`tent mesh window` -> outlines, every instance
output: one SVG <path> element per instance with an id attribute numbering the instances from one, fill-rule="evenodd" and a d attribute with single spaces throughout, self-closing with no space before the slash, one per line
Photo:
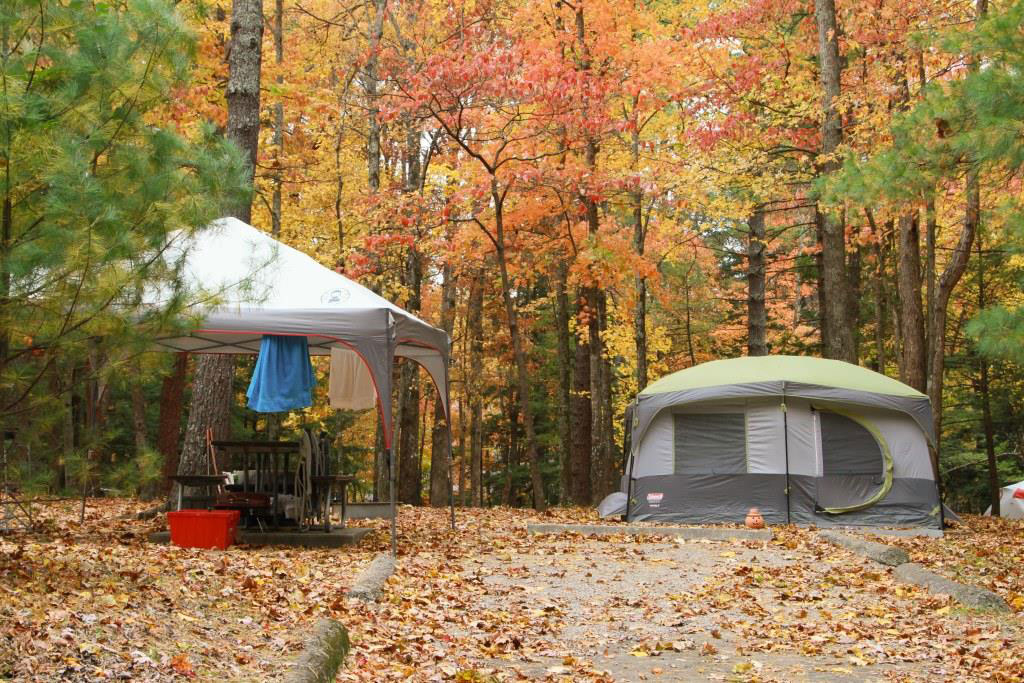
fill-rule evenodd
<path id="1" fill-rule="evenodd" d="M 674 470 L 676 474 L 731 474 L 747 472 L 746 423 L 744 413 L 703 413 L 699 414 L 674 414 Z"/>
<path id="2" fill-rule="evenodd" d="M 844 416 L 822 410 L 819 414 L 821 432 L 822 462 L 823 476 L 861 475 L 872 475 L 879 478 L 883 476 L 884 462 L 880 447 L 872 434 L 863 426 Z"/>

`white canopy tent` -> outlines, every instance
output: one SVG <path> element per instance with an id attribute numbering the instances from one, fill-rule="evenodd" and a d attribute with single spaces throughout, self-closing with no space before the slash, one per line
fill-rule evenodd
<path id="1" fill-rule="evenodd" d="M 306 336 L 311 355 L 330 355 L 332 347 L 351 349 L 364 363 L 375 388 L 390 471 L 390 493 L 392 520 L 392 553 L 396 550 L 395 465 L 392 450 L 392 370 L 395 357 L 409 358 L 422 366 L 432 378 L 450 422 L 448 376 L 450 341 L 446 333 L 431 326 L 363 286 L 318 263 L 313 258 L 234 218 L 223 218 L 193 237 L 180 234 L 171 250 L 171 258 L 184 257 L 183 275 L 188 289 L 210 294 L 209 305 L 198 312 L 202 320 L 197 328 L 185 334 L 157 339 L 157 344 L 165 350 L 198 353 L 258 354 L 263 335 Z M 449 485 L 451 458 L 451 436 L 449 431 Z"/>

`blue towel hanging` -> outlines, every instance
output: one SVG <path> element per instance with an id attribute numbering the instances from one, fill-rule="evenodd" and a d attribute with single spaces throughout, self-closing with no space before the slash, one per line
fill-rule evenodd
<path id="1" fill-rule="evenodd" d="M 315 378 L 309 357 L 307 338 L 303 336 L 264 335 L 247 394 L 250 408 L 257 412 L 266 413 L 285 412 L 312 406 L 312 390 L 315 384 Z"/>

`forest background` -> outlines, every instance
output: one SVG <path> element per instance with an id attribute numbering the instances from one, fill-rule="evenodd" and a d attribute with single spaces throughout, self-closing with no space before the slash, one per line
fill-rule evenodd
<path id="1" fill-rule="evenodd" d="M 178 275 L 159 260 L 171 228 L 198 229 L 227 210 L 354 279 L 448 332 L 452 338 L 453 470 L 448 470 L 445 420 L 430 380 L 410 362 L 396 368 L 396 449 L 401 503 L 447 505 L 449 475 L 460 505 L 591 505 L 619 486 L 623 457 L 625 408 L 641 388 L 664 374 L 711 359 L 766 354 L 820 355 L 865 365 L 930 394 L 941 444 L 937 456 L 948 504 L 961 511 L 982 511 L 998 486 L 1024 478 L 1024 343 L 1019 289 L 1024 273 L 1020 175 L 1024 154 L 1024 2 L 768 0 L 614 2 L 610 0 L 241 0 L 165 2 L 161 0 L 15 0 L 0 11 L 4 84 L 1 135 L 3 238 L 0 244 L 0 408 L 21 483 L 28 490 L 159 493 L 201 433 L 186 407 L 215 399 L 226 411 L 216 435 L 274 439 L 306 425 L 333 434 L 342 468 L 358 474 L 357 497 L 387 499 L 386 471 L 375 414 L 329 411 L 323 365 L 314 409 L 279 417 L 258 416 L 242 407 L 253 358 L 228 361 L 228 383 L 217 396 L 198 358 L 144 352 L 150 339 L 188 315 L 186 295 L 132 325 L 126 312 L 155 281 L 175 290 Z M 250 148 L 238 143 L 238 119 L 230 122 L 229 48 L 244 39 L 254 84 Z"/>

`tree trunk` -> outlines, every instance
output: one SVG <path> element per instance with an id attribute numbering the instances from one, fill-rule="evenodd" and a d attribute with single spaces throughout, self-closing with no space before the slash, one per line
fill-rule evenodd
<path id="1" fill-rule="evenodd" d="M 374 502 L 390 501 L 389 485 L 390 465 L 387 459 L 387 454 L 384 442 L 384 436 L 381 419 L 378 412 L 378 418 L 375 430 L 374 447 L 374 479 L 373 498 Z M 392 404 L 397 406 L 397 401 Z"/>
<path id="2" fill-rule="evenodd" d="M 247 154 L 249 162 L 249 180 L 251 184 L 257 161 L 260 118 L 260 81 L 263 23 L 262 0 L 232 0 L 231 35 L 228 54 L 229 73 L 226 96 L 228 112 L 226 136 Z M 218 439 L 230 438 L 230 416 L 233 394 L 234 356 L 224 354 L 202 354 L 197 363 L 184 446 L 178 469 L 178 474 L 196 474 L 205 472 L 205 433 L 211 428 Z M 245 222 L 251 222 L 251 196 L 230 211 L 231 215 Z"/>
<path id="3" fill-rule="evenodd" d="M 848 316 L 852 331 L 853 347 L 853 358 L 859 362 L 860 356 L 860 345 L 861 341 L 860 326 L 861 317 L 860 308 L 862 294 L 861 290 L 862 284 L 862 260 L 861 249 L 860 245 L 854 245 L 848 256 L 847 262 L 848 284 Z"/>
<path id="4" fill-rule="evenodd" d="M 648 385 L 648 351 L 646 327 L 647 311 L 647 279 L 639 274 L 634 281 L 636 303 L 633 322 L 636 357 L 636 370 L 637 392 L 641 391 Z M 645 253 L 646 229 L 643 214 L 643 191 L 637 190 L 631 194 L 634 232 L 633 237 L 633 245 L 636 256 L 642 259 Z M 639 155 L 640 149 L 639 128 L 634 120 L 631 142 L 632 165 L 635 173 L 639 170 L 640 159 Z M 638 96 L 634 96 L 633 101 L 634 117 L 639 103 Z"/>
<path id="5" fill-rule="evenodd" d="M 380 186 L 380 133 L 378 91 L 378 60 L 379 46 L 383 30 L 383 24 L 386 12 L 387 0 L 373 0 L 374 12 L 370 27 L 368 56 L 364 71 L 364 87 L 368 103 L 367 167 L 368 171 L 368 184 L 371 191 L 376 192 Z"/>
<path id="6" fill-rule="evenodd" d="M 747 246 L 748 264 L 747 280 L 748 284 L 748 356 L 768 356 L 766 333 L 767 324 L 765 294 L 766 287 L 765 246 L 765 215 L 762 206 L 757 206 L 748 222 L 749 233 Z"/>
<path id="7" fill-rule="evenodd" d="M 593 479 L 591 504 L 596 504 L 607 495 L 619 488 L 616 473 L 620 463 L 614 454 L 617 446 L 614 439 L 614 433 L 611 396 L 612 373 L 605 340 L 607 329 L 607 299 L 603 290 L 599 290 L 597 298 L 596 317 L 591 320 L 591 333 L 599 343 L 591 345 L 591 393 L 594 419 L 599 428 L 595 430 L 598 438 L 592 449 L 594 456 L 591 465 Z"/>
<path id="8" fill-rule="evenodd" d="M 982 420 L 988 469 L 988 477 L 991 515 L 995 517 L 1001 516 L 1000 503 L 1000 484 L 995 447 L 994 427 L 991 412 L 989 365 L 987 358 L 982 354 L 978 354 L 977 358 L 979 366 L 979 380 L 978 387 L 982 404 Z M 977 237 L 977 266 L 978 310 L 982 311 L 988 306 L 984 276 L 984 262 L 982 246 L 982 235 L 979 230 Z"/>
<path id="9" fill-rule="evenodd" d="M 935 200 L 933 198 L 928 200 L 925 211 L 926 221 L 925 246 L 925 274 L 924 278 L 926 291 L 925 302 L 925 326 L 926 334 L 930 333 L 931 327 L 931 321 L 930 316 L 935 304 L 936 278 L 936 246 L 937 222 Z M 926 336 L 926 348 L 930 358 L 933 340 Z"/>
<path id="10" fill-rule="evenodd" d="M 943 400 L 943 384 L 945 353 L 945 332 L 948 304 L 954 289 L 966 270 L 972 245 L 980 224 L 981 203 L 980 188 L 980 174 L 976 159 L 971 159 L 966 178 L 966 208 L 961 235 L 946 266 L 936 284 L 935 297 L 930 315 L 929 337 L 933 340 L 928 372 L 928 393 L 932 407 L 934 428 L 936 436 L 935 467 L 937 473 L 941 439 Z M 987 0 L 976 0 L 976 23 L 986 16 L 988 5 Z M 976 71 L 980 66 L 975 60 L 968 65 L 970 69 Z"/>
<path id="11" fill-rule="evenodd" d="M 854 334 L 854 322 L 845 303 L 849 301 L 849 283 L 846 270 L 845 225 L 835 211 L 821 212 L 822 251 L 822 281 L 826 306 L 822 323 L 825 342 L 824 356 L 853 363 L 857 362 Z M 815 0 L 815 15 L 818 32 L 820 75 L 823 92 L 822 153 L 826 158 L 819 171 L 825 176 L 840 168 L 838 149 L 842 141 L 842 121 L 836 103 L 840 95 L 840 76 L 841 66 L 838 46 L 839 28 L 837 23 L 834 0 Z"/>
<path id="12" fill-rule="evenodd" d="M 926 388 L 926 355 L 924 322 L 921 299 L 920 244 L 918 218 L 916 213 L 905 213 L 898 218 L 899 240 L 898 289 L 899 294 L 901 337 L 903 342 L 901 351 L 900 380 L 918 390 L 923 392 Z"/>
<path id="13" fill-rule="evenodd" d="M 469 339 L 470 371 L 466 379 L 469 398 L 471 418 L 470 435 L 470 485 L 472 492 L 472 505 L 479 508 L 482 504 L 483 418 L 482 383 L 481 372 L 483 360 L 483 338 L 482 315 L 483 293 L 483 275 L 482 271 L 475 275 L 471 285 L 468 304 L 466 326 Z"/>
<path id="14" fill-rule="evenodd" d="M 507 392 L 508 399 L 506 409 L 508 428 L 508 437 L 505 445 L 504 480 L 501 497 L 501 504 L 510 507 L 513 503 L 513 481 L 514 465 L 517 461 L 519 433 L 519 408 L 516 398 L 517 393 L 514 387 L 508 387 Z"/>
<path id="15" fill-rule="evenodd" d="M 137 363 L 134 369 L 135 378 L 130 387 L 130 396 L 132 415 L 132 426 L 136 456 L 148 449 L 149 445 L 148 433 L 146 421 L 146 404 L 141 382 L 142 368 Z"/>
<path id="16" fill-rule="evenodd" d="M 249 162 L 249 180 L 251 184 L 258 159 L 260 120 L 260 93 L 261 51 L 263 28 L 263 13 L 262 0 L 232 0 L 231 37 L 228 53 L 229 72 L 226 95 L 228 114 L 226 136 L 247 154 Z M 230 214 L 245 222 L 251 222 L 251 199 L 247 198 Z"/>
<path id="17" fill-rule="evenodd" d="M 941 439 L 944 365 L 945 359 L 945 332 L 949 301 L 953 291 L 967 268 L 970 252 L 980 221 L 980 187 L 977 168 L 973 168 L 968 171 L 967 184 L 967 206 L 961 235 L 946 266 L 937 282 L 934 302 L 930 317 L 929 337 L 933 340 L 930 361 L 928 367 L 927 392 L 931 401 L 937 445 Z"/>
<path id="18" fill-rule="evenodd" d="M 614 475 L 616 464 L 612 457 L 612 409 L 610 401 L 611 370 L 607 357 L 604 336 L 606 322 L 607 294 L 595 283 L 590 283 L 585 295 L 589 309 L 588 324 L 589 329 L 591 421 L 593 435 L 591 439 L 591 501 L 617 488 Z M 580 72 L 589 72 L 591 68 L 591 56 L 586 36 L 584 5 L 580 3 L 575 6 L 576 41 L 578 58 L 577 67 Z M 597 202 L 586 187 L 580 187 L 580 199 L 591 238 L 596 239 L 599 229 L 599 218 Z M 588 133 L 584 150 L 584 163 L 590 175 L 597 175 L 598 140 Z"/>
<path id="19" fill-rule="evenodd" d="M 431 438 L 430 493 L 430 504 L 435 507 L 442 507 L 449 503 L 450 484 L 449 455 L 450 422 L 446 416 L 442 400 L 439 395 L 435 401 L 434 420 Z M 450 264 L 445 264 L 442 275 L 443 279 L 441 298 L 440 325 L 450 338 L 454 329 L 455 299 L 456 289 Z"/>
<path id="20" fill-rule="evenodd" d="M 815 254 L 816 283 L 818 310 L 818 322 L 820 341 L 820 351 L 823 357 L 830 346 L 828 336 L 828 329 L 826 323 L 828 304 L 826 297 L 826 290 L 824 282 L 824 263 L 823 259 L 824 229 L 824 216 L 816 209 L 815 216 L 815 243 L 818 248 Z"/>
<path id="21" fill-rule="evenodd" d="M 570 490 L 571 501 L 576 505 L 590 505 L 592 488 L 591 486 L 592 422 L 590 356 L 590 341 L 577 336 L 574 354 L 574 369 L 572 374 L 571 421 L 573 436 L 570 452 L 570 468 L 572 483 Z M 581 311 L 585 304 L 581 297 L 576 304 Z"/>
<path id="22" fill-rule="evenodd" d="M 557 350 L 559 379 L 558 386 L 558 425 L 560 437 L 559 460 L 560 483 L 559 492 L 559 502 L 564 505 L 570 501 L 570 492 L 572 481 L 570 465 L 571 458 L 572 426 L 570 420 L 572 393 L 572 354 L 569 324 L 569 309 L 567 287 L 567 264 L 561 260 L 556 268 L 555 297 L 555 322 L 557 337 Z"/>
<path id="23" fill-rule="evenodd" d="M 418 368 L 414 361 L 405 358 L 401 362 L 398 405 L 398 502 L 416 505 L 422 505 L 422 476 L 417 448 L 418 440 L 419 414 L 420 402 Z"/>
<path id="24" fill-rule="evenodd" d="M 692 263 L 687 272 L 686 278 L 684 282 L 684 305 L 685 309 L 684 316 L 684 321 L 687 344 L 687 350 L 690 362 L 690 367 L 694 367 L 697 363 L 695 355 L 695 348 L 693 342 L 692 317 L 691 312 L 690 285 L 689 275 L 692 270 Z"/>
<path id="25" fill-rule="evenodd" d="M 499 192 L 496 177 L 491 177 L 491 192 L 495 213 L 495 245 L 501 279 L 502 291 L 511 343 L 515 359 L 519 401 L 526 441 L 527 459 L 529 465 L 532 488 L 533 504 L 535 509 L 542 510 L 546 508 L 546 503 L 539 465 L 539 455 L 534 423 L 534 418 L 530 401 L 530 386 L 525 349 L 519 327 L 518 314 L 512 295 L 512 285 L 506 262 L 503 205 L 503 195 Z"/>
<path id="26" fill-rule="evenodd" d="M 459 418 L 458 475 L 459 505 L 466 508 L 472 501 L 471 485 L 467 490 L 467 481 L 469 477 L 468 466 L 468 461 L 470 450 L 467 446 L 469 435 L 467 415 L 467 402 L 464 395 L 459 398 L 457 405 Z"/>
<path id="27" fill-rule="evenodd" d="M 271 232 L 275 238 L 280 235 L 282 220 L 282 165 L 284 133 L 284 114 L 283 103 L 280 98 L 274 105 L 274 130 L 273 134 L 274 154 L 273 186 L 271 214 L 272 222 Z M 275 62 L 279 68 L 283 61 L 283 0 L 275 0 L 275 9 L 273 27 L 273 35 L 275 50 Z M 278 84 L 283 84 L 283 76 L 279 74 L 276 79 Z"/>
<path id="28" fill-rule="evenodd" d="M 876 365 L 876 372 L 886 374 L 886 356 L 885 345 L 886 323 L 886 311 L 885 300 L 886 296 L 885 285 L 885 271 L 883 246 L 881 242 L 881 236 L 876 235 L 873 247 L 876 270 L 873 285 L 876 324 L 875 329 Z"/>
<path id="29" fill-rule="evenodd" d="M 233 362 L 227 364 L 229 372 L 225 373 L 222 364 L 201 361 L 209 359 L 221 359 L 220 355 L 201 356 L 197 363 L 193 383 L 193 391 L 189 418 L 182 451 L 178 467 L 178 474 L 207 474 L 209 469 L 209 461 L 206 448 L 206 428 L 211 429 L 215 439 L 230 439 L 230 410 L 223 410 L 224 406 L 230 406 L 233 394 L 234 366 Z M 208 418 L 201 425 L 203 429 L 198 429 L 199 423 L 192 417 L 197 413 Z M 231 361 L 232 356 L 225 356 Z"/>

